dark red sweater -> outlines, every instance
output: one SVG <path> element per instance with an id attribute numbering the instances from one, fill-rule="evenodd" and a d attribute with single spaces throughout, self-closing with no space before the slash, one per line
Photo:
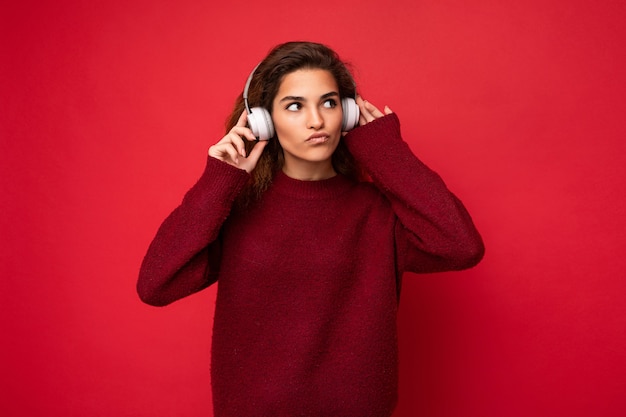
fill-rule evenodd
<path id="1" fill-rule="evenodd" d="M 391 415 L 396 402 L 398 377 L 396 324 L 398 285 L 404 271 L 427 272 L 463 269 L 474 265 L 483 257 L 483 243 L 463 205 L 447 189 L 440 177 L 418 160 L 401 139 L 398 117 L 389 115 L 352 131 L 345 139 L 350 150 L 371 175 L 374 183 L 356 183 L 340 175 L 327 180 L 309 182 L 292 179 L 280 172 L 262 198 L 240 213 L 232 204 L 250 177 L 246 172 L 209 157 L 205 171 L 196 185 L 187 193 L 181 205 L 164 221 L 147 253 L 139 274 L 138 291 L 143 301 L 155 305 L 165 305 L 219 281 L 212 339 L 212 384 L 215 417 L 286 416 L 320 416 L 381 417 Z"/>

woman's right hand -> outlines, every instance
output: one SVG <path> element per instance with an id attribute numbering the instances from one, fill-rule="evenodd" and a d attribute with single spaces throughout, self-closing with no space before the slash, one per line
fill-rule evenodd
<path id="1" fill-rule="evenodd" d="M 257 141 L 253 133 L 247 126 L 247 114 L 244 109 L 235 126 L 217 143 L 209 148 L 208 152 L 209 156 L 225 162 L 233 166 L 244 170 L 249 173 L 254 169 L 268 141 Z M 246 155 L 245 144 L 244 139 L 253 142 L 257 142 L 254 146 L 249 155 Z"/>

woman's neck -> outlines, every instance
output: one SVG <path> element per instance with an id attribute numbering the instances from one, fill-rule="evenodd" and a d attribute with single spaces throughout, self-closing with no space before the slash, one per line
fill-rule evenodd
<path id="1" fill-rule="evenodd" d="M 317 162 L 301 161 L 298 163 L 286 161 L 281 170 L 289 177 L 295 179 L 306 181 L 311 181 L 324 180 L 336 176 L 336 172 L 333 167 L 331 161 Z"/>

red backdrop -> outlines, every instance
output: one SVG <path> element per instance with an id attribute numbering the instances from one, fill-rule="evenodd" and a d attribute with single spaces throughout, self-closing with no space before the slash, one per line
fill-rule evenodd
<path id="1" fill-rule="evenodd" d="M 136 0 L 112 2 L 29 0 L 2 7 L 0 14 L 0 188 L 1 192 L 0 245 L 2 352 L 0 408 L 6 416 L 210 416 L 209 351 L 215 287 L 163 309 L 142 305 L 133 290 L 140 261 L 157 227 L 202 172 L 207 147 L 223 136 L 223 123 L 252 68 L 275 43 L 304 38 L 328 43 L 354 65 L 362 95 L 378 105 L 389 105 L 400 115 L 406 140 L 425 162 L 439 172 L 467 205 L 486 241 L 487 254 L 480 266 L 465 272 L 405 277 L 399 322 L 401 337 L 401 394 L 396 416 L 622 416 L 626 410 L 626 312 L 624 301 L 626 204 L 625 77 L 626 6 L 619 1 L 421 1 L 323 0 L 297 4 L 266 0 L 246 7 L 234 2 Z"/>

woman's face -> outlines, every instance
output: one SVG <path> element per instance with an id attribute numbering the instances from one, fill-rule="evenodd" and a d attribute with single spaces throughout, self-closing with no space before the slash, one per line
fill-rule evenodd
<path id="1" fill-rule="evenodd" d="M 321 179 L 335 175 L 331 162 L 331 158 L 341 138 L 342 112 L 338 86 L 336 81 L 329 71 L 318 69 L 302 69 L 285 75 L 273 102 L 272 117 L 277 137 L 283 149 L 285 162 L 283 170 L 289 176 L 300 179 Z"/>

